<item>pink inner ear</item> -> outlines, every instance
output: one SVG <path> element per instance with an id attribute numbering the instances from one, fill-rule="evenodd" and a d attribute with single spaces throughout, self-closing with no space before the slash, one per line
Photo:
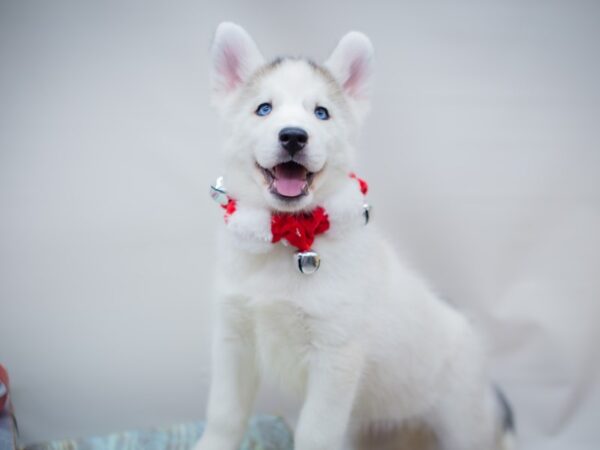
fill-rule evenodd
<path id="1" fill-rule="evenodd" d="M 348 77 L 343 84 L 343 88 L 351 95 L 356 95 L 360 94 L 365 82 L 366 76 L 367 66 L 365 58 L 358 57 L 350 65 Z"/>
<path id="2" fill-rule="evenodd" d="M 225 46 L 222 51 L 222 58 L 219 70 L 225 81 L 226 88 L 229 90 L 234 88 L 239 85 L 242 81 L 240 74 L 240 59 L 235 49 L 229 46 Z"/>

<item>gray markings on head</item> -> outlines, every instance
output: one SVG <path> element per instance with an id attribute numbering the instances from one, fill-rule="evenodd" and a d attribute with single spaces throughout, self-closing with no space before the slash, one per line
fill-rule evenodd
<path id="1" fill-rule="evenodd" d="M 309 59 L 300 57 L 286 56 L 278 57 L 268 63 L 263 65 L 254 72 L 248 81 L 247 85 L 250 86 L 256 83 L 262 77 L 275 70 L 283 64 L 287 62 L 304 62 L 326 81 L 335 96 L 342 96 L 342 89 L 338 82 L 328 69 Z"/>

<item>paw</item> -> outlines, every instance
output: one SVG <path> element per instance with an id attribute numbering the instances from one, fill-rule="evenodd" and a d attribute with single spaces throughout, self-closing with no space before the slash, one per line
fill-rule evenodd
<path id="1" fill-rule="evenodd" d="M 231 442 L 231 439 L 226 439 L 220 438 L 213 436 L 207 435 L 203 435 L 198 442 L 194 445 L 193 450 L 238 450 L 239 446 L 238 446 L 237 442 Z"/>
<path id="2" fill-rule="evenodd" d="M 207 446 L 201 438 L 200 440 L 196 442 L 197 443 L 193 446 L 192 450 L 214 450 L 209 448 Z M 215 450 L 217 449 L 213 449 Z"/>

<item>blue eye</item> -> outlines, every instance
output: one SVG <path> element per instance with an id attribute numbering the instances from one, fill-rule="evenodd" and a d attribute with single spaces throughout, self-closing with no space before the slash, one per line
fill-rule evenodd
<path id="1" fill-rule="evenodd" d="M 258 107 L 256 111 L 256 114 L 260 116 L 265 116 L 269 114 L 272 110 L 272 105 L 269 103 L 263 103 L 258 106 Z"/>
<path id="2" fill-rule="evenodd" d="M 314 113 L 317 118 L 321 120 L 327 120 L 330 118 L 328 110 L 323 107 L 319 106 L 315 108 Z"/>

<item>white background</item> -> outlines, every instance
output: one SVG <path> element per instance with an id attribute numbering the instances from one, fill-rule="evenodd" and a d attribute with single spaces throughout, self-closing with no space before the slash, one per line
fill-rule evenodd
<path id="1" fill-rule="evenodd" d="M 495 375 L 514 402 L 524 449 L 597 449 L 600 444 L 600 331 L 600 140 L 598 135 L 600 114 L 600 3 L 591 1 L 327 2 L 314 1 L 222 2 L 75 2 L 12 1 L 0 3 L 0 360 L 12 374 L 15 404 L 24 442 L 198 419 L 203 416 L 207 389 L 209 310 L 214 235 L 222 217 L 207 195 L 207 185 L 220 173 L 218 121 L 208 105 L 208 45 L 217 22 L 227 19 L 244 24 L 266 54 L 305 54 L 321 62 L 346 30 L 359 29 L 370 35 L 376 48 L 376 76 L 372 114 L 365 131 L 359 173 L 370 181 L 375 221 L 444 295 L 476 318 L 490 339 Z M 262 393 L 257 411 L 293 415 L 293 404 L 269 388 Z"/>

